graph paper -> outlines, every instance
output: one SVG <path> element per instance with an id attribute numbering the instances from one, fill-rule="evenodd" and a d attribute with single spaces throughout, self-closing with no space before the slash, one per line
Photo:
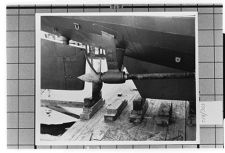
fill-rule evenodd
<path id="1" fill-rule="evenodd" d="M 200 131 L 200 144 L 194 145 L 135 145 L 85 146 L 36 146 L 35 143 L 35 13 L 44 13 L 97 12 L 143 12 L 196 11 L 198 12 L 199 55 L 199 77 L 200 101 L 214 101 L 223 100 L 223 45 L 222 22 L 222 4 L 214 4 L 204 5 L 200 4 L 186 5 L 180 4 L 174 5 L 159 4 L 131 5 L 57 5 L 53 5 L 19 5 L 7 6 L 7 12 L 6 16 L 7 26 L 7 138 L 7 142 L 8 148 L 38 148 L 72 148 L 76 149 L 81 148 L 98 148 L 102 149 L 127 148 L 151 148 L 220 148 L 224 146 L 223 126 L 215 125 L 205 126 L 201 126 Z"/>

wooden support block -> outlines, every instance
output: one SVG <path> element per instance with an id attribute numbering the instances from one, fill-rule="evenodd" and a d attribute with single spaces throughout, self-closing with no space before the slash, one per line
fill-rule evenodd
<path id="1" fill-rule="evenodd" d="M 67 101 L 53 100 L 46 100 L 42 99 L 41 101 L 41 105 L 42 107 L 49 106 L 49 105 L 52 106 L 56 106 L 69 107 L 82 108 L 83 106 L 83 102 L 71 101 Z"/>
<path id="2" fill-rule="evenodd" d="M 143 122 L 141 121 L 143 120 L 145 113 L 146 115 L 146 112 L 148 108 L 148 103 L 146 100 L 142 106 L 142 109 L 140 110 L 132 110 L 129 118 L 130 122 L 137 123 Z"/>
<path id="3" fill-rule="evenodd" d="M 106 121 L 114 121 L 119 117 L 123 110 L 127 105 L 127 100 L 123 100 L 119 99 L 117 100 L 115 100 L 117 101 L 111 104 L 107 107 L 107 114 L 104 115 L 105 122 Z"/>
<path id="4" fill-rule="evenodd" d="M 160 107 L 159 108 L 158 115 L 161 116 L 169 116 L 170 114 L 171 107 L 171 103 L 161 103 Z"/>
<path id="5" fill-rule="evenodd" d="M 83 120 L 87 120 L 91 118 L 105 103 L 105 100 L 101 99 L 99 101 L 95 103 L 92 107 L 88 108 L 84 107 L 83 109 L 83 113 L 81 114 L 80 115 L 80 119 Z"/>
<path id="6" fill-rule="evenodd" d="M 98 106 L 102 104 L 99 102 L 100 101 L 103 101 L 103 99 L 100 99 L 100 100 L 96 102 L 95 103 L 92 107 L 83 107 L 83 113 L 90 113 L 96 110 L 97 109 L 99 109 L 97 108 L 101 106 Z"/>
<path id="7" fill-rule="evenodd" d="M 143 115 L 141 114 L 145 113 L 143 112 L 147 110 L 131 110 L 131 114 Z M 143 107 L 143 106 L 142 105 L 142 107 Z"/>
<path id="8" fill-rule="evenodd" d="M 120 110 L 122 107 L 127 105 L 127 100 L 118 99 L 113 103 L 112 103 L 109 105 L 108 106 L 106 109 L 107 109 L 107 114 L 116 114 L 119 110 L 120 112 Z"/>
<path id="9" fill-rule="evenodd" d="M 169 125 L 172 118 L 172 108 L 173 110 L 172 105 L 172 103 L 161 103 L 160 107 L 159 108 L 158 114 L 155 118 L 156 124 L 159 125 L 163 125 L 161 126 L 165 125 Z"/>

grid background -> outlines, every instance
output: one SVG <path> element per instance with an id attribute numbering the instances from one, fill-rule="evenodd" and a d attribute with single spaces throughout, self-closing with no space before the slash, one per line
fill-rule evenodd
<path id="1" fill-rule="evenodd" d="M 7 6 L 7 61 L 7 142 L 8 148 L 44 148 L 109 148 L 172 148 L 224 148 L 224 141 L 223 126 L 214 125 L 206 126 L 201 126 L 200 133 L 200 144 L 196 145 L 138 145 L 90 146 L 35 146 L 35 13 L 53 13 L 58 12 L 62 13 L 71 12 L 140 12 L 185 11 L 198 11 L 199 15 L 199 75 L 200 101 L 223 100 L 223 45 L 222 22 L 222 4 L 190 5 L 182 5 L 184 4 L 172 5 L 161 4 L 153 5 L 134 5 L 129 5 L 48 5 L 19 5 Z"/>

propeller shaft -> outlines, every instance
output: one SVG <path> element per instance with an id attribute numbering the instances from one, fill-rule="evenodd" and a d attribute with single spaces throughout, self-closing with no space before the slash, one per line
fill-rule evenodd
<path id="1" fill-rule="evenodd" d="M 78 78 L 84 81 L 89 82 L 96 82 L 94 83 L 101 82 L 111 84 L 118 84 L 123 83 L 127 80 L 136 80 L 155 79 L 178 79 L 189 78 L 193 78 L 195 77 L 195 73 L 193 72 L 175 73 L 158 73 L 140 74 L 126 74 L 125 72 L 119 71 L 110 71 L 110 70 L 101 74 L 86 74 L 79 77 Z"/>

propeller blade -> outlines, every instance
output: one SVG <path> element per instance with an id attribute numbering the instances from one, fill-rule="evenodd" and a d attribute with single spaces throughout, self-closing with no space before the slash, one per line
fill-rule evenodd
<path id="1" fill-rule="evenodd" d="M 89 82 L 96 83 L 100 82 L 100 75 L 98 75 L 94 73 L 87 73 L 85 74 L 80 76 L 77 78 L 85 82 Z"/>

